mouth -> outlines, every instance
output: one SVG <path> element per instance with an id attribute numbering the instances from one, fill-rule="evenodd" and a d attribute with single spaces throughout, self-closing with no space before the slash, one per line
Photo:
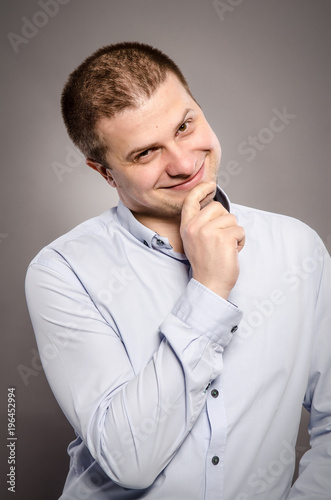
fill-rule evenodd
<path id="1" fill-rule="evenodd" d="M 166 188 L 166 189 L 174 191 L 178 191 L 187 190 L 192 188 L 200 182 L 201 182 L 203 177 L 204 171 L 204 163 L 203 163 L 197 173 L 192 177 L 187 180 L 173 186 L 170 186 Z"/>

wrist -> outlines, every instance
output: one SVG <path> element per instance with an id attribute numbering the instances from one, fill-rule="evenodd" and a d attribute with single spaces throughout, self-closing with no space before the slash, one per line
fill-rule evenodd
<path id="1" fill-rule="evenodd" d="M 216 283 L 212 280 L 208 280 L 202 279 L 198 277 L 193 274 L 192 277 L 198 282 L 218 295 L 226 300 L 227 300 L 230 293 L 233 287 L 224 286 L 224 284 Z"/>

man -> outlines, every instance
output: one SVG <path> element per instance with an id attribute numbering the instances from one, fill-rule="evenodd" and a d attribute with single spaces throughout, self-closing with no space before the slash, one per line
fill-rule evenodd
<path id="1" fill-rule="evenodd" d="M 84 223 L 44 248 L 30 265 L 27 276 L 27 299 L 45 372 L 57 400 L 78 436 L 69 447 L 70 470 L 61 499 L 115 499 L 234 500 L 329 499 L 331 494 L 331 366 L 328 295 L 331 268 L 329 257 L 317 234 L 297 220 L 231 204 L 216 182 L 221 156 L 220 146 L 179 69 L 168 57 L 152 47 L 136 43 L 124 43 L 102 48 L 81 64 L 70 76 L 62 96 L 63 115 L 70 137 L 86 156 L 86 164 L 100 173 L 119 195 L 119 205 Z M 310 412 L 311 449 L 303 456 L 300 476 L 291 489 L 295 458 L 294 450 L 303 402 Z"/>

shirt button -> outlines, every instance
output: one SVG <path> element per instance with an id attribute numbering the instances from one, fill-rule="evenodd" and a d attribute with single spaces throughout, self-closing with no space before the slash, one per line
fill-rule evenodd
<path id="1" fill-rule="evenodd" d="M 231 333 L 235 333 L 238 329 L 238 326 L 237 325 L 235 326 L 231 329 Z"/>
<path id="2" fill-rule="evenodd" d="M 215 389 L 214 388 L 211 392 L 212 397 L 217 398 L 219 394 L 219 391 Z"/>
<path id="3" fill-rule="evenodd" d="M 217 465 L 219 462 L 219 457 L 217 456 L 213 456 L 211 462 L 212 460 L 212 464 L 214 465 Z"/>
<path id="4" fill-rule="evenodd" d="M 145 246 L 148 246 L 148 244 L 146 240 L 143 241 L 143 242 Z"/>
<path id="5" fill-rule="evenodd" d="M 162 240 L 158 239 L 157 240 L 157 245 L 162 246 L 164 245 L 164 242 Z"/>

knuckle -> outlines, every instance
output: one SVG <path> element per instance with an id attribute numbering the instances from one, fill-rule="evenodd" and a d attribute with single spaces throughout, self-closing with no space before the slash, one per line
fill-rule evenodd
<path id="1" fill-rule="evenodd" d="M 234 226 L 238 226 L 238 224 L 236 216 L 233 214 L 228 214 L 227 217 L 230 223 Z"/>
<path id="2" fill-rule="evenodd" d="M 193 221 L 191 221 L 186 225 L 185 230 L 185 235 L 190 238 L 195 235 L 196 231 L 195 225 Z"/>

